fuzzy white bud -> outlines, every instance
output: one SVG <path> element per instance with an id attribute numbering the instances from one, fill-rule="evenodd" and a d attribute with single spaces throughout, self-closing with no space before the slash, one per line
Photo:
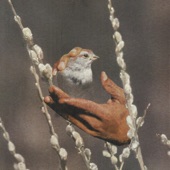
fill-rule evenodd
<path id="1" fill-rule="evenodd" d="M 113 36 L 114 39 L 119 43 L 121 40 L 122 42 L 122 37 L 120 33 L 117 31 L 116 31 Z"/>
<path id="2" fill-rule="evenodd" d="M 131 104 L 131 114 L 134 119 L 136 119 L 137 115 L 137 107 L 133 104 Z"/>
<path id="3" fill-rule="evenodd" d="M 130 84 L 125 84 L 124 89 L 124 90 L 126 94 L 130 94 L 132 92 L 132 88 L 131 88 Z"/>
<path id="4" fill-rule="evenodd" d="M 59 148 L 59 144 L 57 136 L 53 135 L 52 135 L 50 139 L 50 142 L 52 146 Z"/>
<path id="5" fill-rule="evenodd" d="M 67 125 L 66 130 L 67 134 L 70 136 L 71 136 L 74 130 L 73 126 L 69 125 Z"/>
<path id="6" fill-rule="evenodd" d="M 42 60 L 44 57 L 43 52 L 41 48 L 41 47 L 36 44 L 32 47 L 35 52 L 36 52 L 38 59 Z"/>
<path id="7" fill-rule="evenodd" d="M 79 133 L 75 131 L 72 133 L 73 138 L 76 140 L 77 138 L 81 138 Z"/>
<path id="8" fill-rule="evenodd" d="M 133 138 L 135 134 L 135 130 L 134 129 L 130 129 L 127 134 L 127 135 L 131 140 Z"/>
<path id="9" fill-rule="evenodd" d="M 10 133 L 6 132 L 4 134 L 3 132 L 3 136 L 8 142 L 10 139 L 9 134 Z"/>
<path id="10" fill-rule="evenodd" d="M 18 165 L 18 170 L 26 170 L 26 166 L 24 162 L 19 162 Z"/>
<path id="11" fill-rule="evenodd" d="M 111 150 L 112 154 L 116 154 L 117 152 L 117 147 L 115 145 L 111 145 Z"/>
<path id="12" fill-rule="evenodd" d="M 98 170 L 98 168 L 96 164 L 92 163 L 90 163 L 90 170 Z"/>
<path id="13" fill-rule="evenodd" d="M 139 142 L 135 140 L 135 141 L 132 142 L 131 149 L 135 151 L 136 151 L 136 150 L 139 146 Z"/>
<path id="14" fill-rule="evenodd" d="M 112 14 L 113 16 L 114 12 L 115 12 L 113 7 L 111 7 L 110 10 L 110 14 Z"/>
<path id="15" fill-rule="evenodd" d="M 67 152 L 64 148 L 60 148 L 59 153 L 60 156 L 62 160 L 67 160 Z"/>
<path id="16" fill-rule="evenodd" d="M 84 146 L 83 139 L 80 137 L 76 138 L 76 139 L 75 143 L 78 148 L 82 148 L 80 147 Z"/>
<path id="17" fill-rule="evenodd" d="M 8 143 L 8 148 L 10 152 L 15 152 L 15 146 L 10 140 Z"/>
<path id="18" fill-rule="evenodd" d="M 111 162 L 113 165 L 117 164 L 118 160 L 116 156 L 112 155 L 111 158 Z"/>
<path id="19" fill-rule="evenodd" d="M 166 135 L 165 134 L 161 134 L 161 142 L 164 144 L 166 144 L 168 140 Z"/>
<path id="20" fill-rule="evenodd" d="M 123 58 L 123 56 L 121 57 L 117 57 L 117 62 L 120 67 L 124 70 L 126 69 L 126 65 L 125 62 Z M 123 55 L 122 51 L 121 54 Z"/>
<path id="21" fill-rule="evenodd" d="M 33 40 L 33 36 L 31 31 L 27 26 L 26 28 L 22 28 L 24 29 L 22 30 L 24 39 L 29 43 L 31 43 Z"/>
<path id="22" fill-rule="evenodd" d="M 124 85 L 125 84 L 130 84 L 130 77 L 125 71 L 121 70 L 120 77 Z"/>
<path id="23" fill-rule="evenodd" d="M 15 153 L 14 156 L 18 162 L 25 162 L 25 160 L 23 156 L 21 154 Z"/>
<path id="24" fill-rule="evenodd" d="M 119 53 L 121 51 L 125 44 L 124 41 L 120 41 L 117 45 L 115 51 L 117 53 Z"/>
<path id="25" fill-rule="evenodd" d="M 52 79 L 52 68 L 48 63 L 44 65 L 45 64 L 40 63 L 38 66 L 40 73 L 42 77 L 49 80 L 50 79 Z"/>
<path id="26" fill-rule="evenodd" d="M 132 118 L 129 114 L 126 119 L 127 123 L 130 128 L 133 128 L 134 127 L 133 124 Z"/>
<path id="27" fill-rule="evenodd" d="M 113 30 L 117 30 L 120 26 L 120 24 L 118 18 L 115 18 L 111 20 L 110 18 L 112 25 L 112 27 L 115 29 Z"/>
<path id="28" fill-rule="evenodd" d="M 127 148 L 124 148 L 122 153 L 122 157 L 127 158 L 130 156 L 130 150 L 127 146 Z"/>
<path id="29" fill-rule="evenodd" d="M 103 150 L 102 154 L 103 154 L 104 157 L 109 157 L 107 158 L 111 157 L 111 155 L 107 150 Z"/>
<path id="30" fill-rule="evenodd" d="M 39 63 L 38 57 L 35 51 L 31 50 L 27 51 L 29 52 L 29 55 L 32 61 L 35 65 L 38 65 Z"/>
<path id="31" fill-rule="evenodd" d="M 85 148 L 84 153 L 89 161 L 91 158 L 91 154 L 92 154 L 90 149 L 89 148 Z"/>

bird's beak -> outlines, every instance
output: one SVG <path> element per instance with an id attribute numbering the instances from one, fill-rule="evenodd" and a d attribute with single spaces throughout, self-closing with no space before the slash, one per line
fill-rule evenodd
<path id="1" fill-rule="evenodd" d="M 91 61 L 92 59 L 93 61 L 99 58 L 99 57 L 95 55 L 91 57 Z"/>

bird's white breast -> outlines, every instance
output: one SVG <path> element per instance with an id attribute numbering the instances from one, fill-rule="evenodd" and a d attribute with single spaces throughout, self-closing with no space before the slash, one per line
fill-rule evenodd
<path id="1" fill-rule="evenodd" d="M 58 73 L 57 78 L 58 86 L 72 97 L 80 97 L 87 98 L 88 91 L 91 89 L 91 84 L 93 80 L 91 67 L 91 63 L 87 62 L 91 60 L 87 60 L 82 57 L 79 57 L 75 60 L 74 58 L 69 60 L 68 64 L 67 62 L 67 66 L 63 71 L 59 72 Z"/>
<path id="2" fill-rule="evenodd" d="M 70 69 L 66 69 L 62 72 L 62 76 L 66 78 L 70 83 L 77 85 L 85 85 L 91 83 L 93 78 L 92 77 L 92 72 L 91 68 L 85 68 L 87 69 L 75 70 L 71 70 L 70 72 Z"/>

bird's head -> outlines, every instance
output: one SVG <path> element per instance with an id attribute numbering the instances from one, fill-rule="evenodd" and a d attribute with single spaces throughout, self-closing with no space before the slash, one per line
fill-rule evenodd
<path id="1" fill-rule="evenodd" d="M 88 84 L 92 82 L 93 78 L 91 67 L 91 65 L 93 62 L 94 61 L 99 58 L 99 57 L 94 54 L 91 50 L 87 49 L 83 49 L 79 47 L 77 47 L 73 49 L 67 54 L 63 55 L 60 59 L 54 66 L 53 73 L 58 72 L 66 79 L 76 84 Z"/>
<path id="2" fill-rule="evenodd" d="M 94 54 L 93 51 L 92 51 L 88 49 L 83 49 L 79 47 L 74 47 L 69 53 L 62 56 L 59 61 L 58 61 L 54 64 L 53 71 L 53 75 L 57 75 L 55 74 L 59 71 L 64 71 L 66 69 L 74 69 L 72 70 L 82 69 L 91 68 L 91 65 L 93 62 L 94 61 L 99 58 L 99 57 Z"/>
<path id="3" fill-rule="evenodd" d="M 78 54 L 75 56 L 69 58 L 68 62 L 66 67 L 74 70 L 75 68 L 75 70 L 78 69 L 78 70 L 87 69 L 91 68 L 91 64 L 97 59 L 100 58 L 94 54 L 93 51 L 86 49 L 82 49 L 79 54 Z"/>

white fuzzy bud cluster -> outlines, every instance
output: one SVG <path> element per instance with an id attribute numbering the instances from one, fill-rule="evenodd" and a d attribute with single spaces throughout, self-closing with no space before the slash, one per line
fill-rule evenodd
<path id="1" fill-rule="evenodd" d="M 18 162 L 20 163 L 15 163 L 14 166 L 14 170 L 28 170 L 26 167 L 25 163 L 23 162 Z"/>
<path id="2" fill-rule="evenodd" d="M 120 24 L 118 18 L 115 18 L 114 15 L 115 11 L 112 5 L 111 0 L 108 0 L 109 4 L 108 2 L 108 7 L 110 14 L 110 19 L 112 26 L 114 29 L 115 30 L 117 30 L 120 26 Z"/>
<path id="3" fill-rule="evenodd" d="M 25 29 L 24 27 L 20 30 L 22 30 L 23 36 L 24 39 L 27 45 L 27 50 L 30 58 L 33 64 L 37 66 L 39 70 L 40 74 L 43 79 L 44 80 L 48 81 L 51 86 L 52 82 L 52 78 L 53 76 L 52 71 L 52 67 L 47 63 L 48 64 L 43 64 L 42 61 L 44 57 L 43 51 L 41 47 L 33 42 L 33 35 L 30 29 L 31 28 L 26 27 Z M 19 17 L 19 21 L 16 23 L 20 22 L 20 25 L 21 23 L 22 25 L 21 20 L 19 16 L 17 18 Z"/>
<path id="4" fill-rule="evenodd" d="M 123 163 L 125 159 L 129 158 L 130 154 L 130 150 L 129 147 L 127 147 L 123 149 L 122 154 L 119 155 L 119 160 L 122 164 Z"/>
<path id="5" fill-rule="evenodd" d="M 167 136 L 165 134 L 161 134 L 160 136 L 161 140 L 162 143 L 167 146 L 170 147 L 170 140 L 168 140 Z"/>
<path id="6" fill-rule="evenodd" d="M 17 162 L 15 163 L 14 164 L 14 169 L 17 170 L 28 170 L 26 166 L 24 157 L 20 154 L 16 152 L 16 149 L 14 144 L 11 140 L 9 134 L 6 129 L 3 123 L 1 117 L 0 119 L 0 128 L 3 132 L 3 136 L 6 141 L 7 141 L 8 147 L 9 152 L 11 153 Z"/>
<path id="7" fill-rule="evenodd" d="M 67 159 L 67 155 L 68 155 L 66 150 L 64 148 L 60 148 L 59 150 L 59 154 L 61 159 L 62 160 L 66 161 Z"/>
<path id="8" fill-rule="evenodd" d="M 51 81 L 53 76 L 52 73 L 52 66 L 51 68 L 50 64 L 46 63 L 48 64 L 44 64 L 40 63 L 38 66 L 40 73 L 41 77 L 45 78 L 46 79 L 49 81 L 50 79 Z"/>
<path id="9" fill-rule="evenodd" d="M 36 44 L 34 44 L 33 39 L 33 35 L 30 29 L 28 28 L 23 28 L 22 30 L 23 36 L 27 44 L 27 50 L 30 58 L 33 64 L 37 66 L 39 70 L 40 74 L 43 79 L 49 81 L 47 82 L 51 82 L 52 80 L 52 68 L 49 63 L 45 64 L 44 63 L 43 65 L 42 60 L 44 57 L 43 52 L 41 48 L 41 47 Z"/>
<path id="10" fill-rule="evenodd" d="M 129 116 L 131 115 L 127 116 L 126 120 L 129 127 L 130 128 L 127 134 L 127 135 L 131 140 L 130 148 L 134 151 L 136 152 L 138 147 L 139 147 L 139 141 L 138 141 L 136 125 L 133 120 L 131 116 Z"/>
<path id="11" fill-rule="evenodd" d="M 90 163 L 90 165 L 89 170 L 98 170 L 98 168 L 96 164 L 92 163 Z"/>
<path id="12" fill-rule="evenodd" d="M 38 65 L 41 63 L 42 63 L 43 56 L 43 52 L 41 48 L 41 47 L 36 44 L 34 45 L 30 48 L 27 47 L 28 52 L 31 60 L 33 63 L 33 64 Z"/>
<path id="13" fill-rule="evenodd" d="M 52 85 L 52 78 L 53 76 L 52 71 L 52 67 L 47 63 L 48 64 L 43 64 L 42 59 L 43 61 L 44 56 L 43 52 L 41 48 L 41 47 L 36 44 L 34 44 L 33 39 L 33 35 L 30 29 L 27 27 L 28 28 L 23 28 L 22 30 L 23 36 L 26 42 L 27 46 L 27 50 L 30 58 L 33 64 L 37 66 L 39 70 L 41 77 L 48 82 L 49 82 L 50 85 Z"/>
<path id="14" fill-rule="evenodd" d="M 57 134 L 53 135 L 51 135 L 50 142 L 53 148 L 54 147 L 58 149 L 56 150 L 60 149 L 60 147 Z"/>
<path id="15" fill-rule="evenodd" d="M 117 151 L 117 147 L 114 145 L 108 142 L 106 142 L 104 146 L 105 148 L 105 150 L 103 150 L 103 156 L 106 157 L 110 158 L 112 164 L 115 168 L 117 170 L 122 170 L 124 163 L 125 159 L 129 158 L 130 154 L 130 148 L 129 146 L 123 149 L 122 153 L 117 157 L 116 158 Z M 118 160 L 120 163 L 120 168 L 118 165 Z"/>
<path id="16" fill-rule="evenodd" d="M 105 150 L 103 150 L 103 156 L 106 157 L 110 158 L 111 162 L 114 166 L 117 166 L 118 159 L 117 158 L 115 155 L 117 154 L 117 147 L 116 146 L 111 144 L 112 143 L 106 142 L 104 146 L 105 148 Z"/>
<path id="17" fill-rule="evenodd" d="M 28 45 L 32 45 L 33 43 L 33 35 L 31 31 L 27 26 L 26 28 L 24 28 L 22 29 L 23 37 L 26 42 Z"/>
<path id="18" fill-rule="evenodd" d="M 142 117 L 138 117 L 137 119 L 137 113 L 136 115 L 137 110 L 135 109 L 137 109 L 135 105 L 132 104 L 131 107 L 132 115 L 127 116 L 126 120 L 129 127 L 130 128 L 127 134 L 127 135 L 132 141 L 130 146 L 132 150 L 136 151 L 139 146 L 139 143 L 137 133 L 139 128 L 143 126 L 145 117 L 148 109 L 150 106 L 150 104 L 148 104 L 147 108 L 146 108 Z"/>
<path id="19" fill-rule="evenodd" d="M 69 123 L 66 128 L 66 130 L 67 134 L 73 138 L 75 142 L 75 144 L 78 150 L 81 152 L 81 148 L 85 147 L 84 146 L 84 143 L 82 138 L 79 133 L 75 131 L 74 127 Z"/>
<path id="20" fill-rule="evenodd" d="M 91 160 L 91 150 L 89 148 L 85 148 L 84 146 L 84 142 L 83 139 L 78 132 L 76 132 L 73 126 L 69 123 L 66 128 L 66 131 L 67 133 L 75 142 L 76 147 L 78 151 L 82 157 L 86 166 L 88 169 L 89 170 L 98 170 L 98 168 L 96 164 L 90 162 Z"/>
<path id="21" fill-rule="evenodd" d="M 170 148 L 170 141 L 165 134 L 163 134 L 159 135 L 161 134 L 157 134 L 158 137 L 160 137 L 162 144 L 168 147 L 169 150 Z M 167 150 L 167 155 L 170 156 L 170 149 L 168 152 Z"/>

